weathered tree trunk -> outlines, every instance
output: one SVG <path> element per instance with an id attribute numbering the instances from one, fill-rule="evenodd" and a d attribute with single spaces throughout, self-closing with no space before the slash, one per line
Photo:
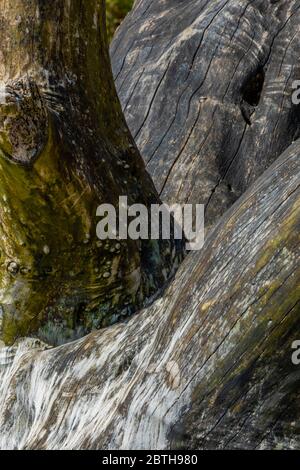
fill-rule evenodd
<path id="1" fill-rule="evenodd" d="M 132 319 L 55 349 L 30 339 L 17 342 L 13 347 L 0 349 L 0 448 L 84 449 L 277 448 L 300 449 L 299 366 L 292 365 L 292 343 L 300 338 L 300 272 L 299 268 L 300 188 L 300 140 L 290 145 L 299 135 L 298 108 L 291 104 L 290 83 L 296 75 L 300 1 L 232 0 L 140 0 L 117 34 L 112 50 L 116 79 L 124 110 L 156 185 L 166 201 L 206 203 L 208 224 L 214 225 L 203 250 L 188 256 L 162 296 Z M 43 286 L 55 299 L 70 299 L 72 315 L 88 285 L 86 296 L 103 307 L 101 295 L 93 295 L 99 288 L 104 297 L 120 284 L 121 292 L 129 292 L 127 283 L 94 282 L 92 262 L 83 276 L 65 280 L 64 259 L 68 271 L 90 259 L 99 259 L 102 270 L 103 246 L 94 257 L 94 239 L 85 236 L 94 219 L 90 217 L 99 201 L 112 202 L 125 187 L 132 200 L 157 198 L 122 119 L 111 80 L 102 67 L 108 64 L 104 39 L 94 27 L 96 1 L 51 2 L 1 2 L 12 11 L 26 7 L 26 16 L 4 15 L 11 32 L 7 43 L 2 31 L 3 50 L 9 51 L 15 39 L 23 66 L 10 64 L 8 51 L 4 63 L 12 81 L 23 67 L 31 83 L 23 85 L 26 107 L 18 107 L 18 115 L 29 105 L 39 109 L 39 127 L 32 123 L 29 141 L 13 116 L 4 129 L 1 182 L 6 180 L 4 199 L 11 203 L 2 209 L 6 230 L 5 249 L 14 255 L 3 258 L 3 298 L 16 290 L 25 320 L 30 297 Z M 140 290 L 144 294 L 152 268 L 143 260 L 129 258 L 137 246 L 125 244 L 122 268 L 130 274 L 132 262 L 141 272 Z M 38 267 L 50 259 L 61 272 L 35 277 L 18 269 L 23 251 Z M 161 253 L 156 262 L 155 287 L 166 260 L 171 271 L 172 260 L 166 256 L 170 247 L 159 244 Z M 68 242 L 69 222 L 83 234 L 76 245 Z M 58 234 L 49 245 L 48 232 L 56 217 Z M 23 23 L 29 17 L 30 49 L 26 45 Z M 68 315 L 68 302 L 57 300 L 62 316 Z M 24 225 L 12 216 L 14 211 L 26 215 Z M 25 245 L 18 245 L 14 234 L 25 234 Z M 12 331 L 29 331 L 10 321 Z M 110 313 L 119 305 L 109 301 L 107 308 Z M 10 128 L 21 141 L 8 138 Z M 42 145 L 44 128 L 48 128 L 46 144 Z M 153 253 L 147 244 L 140 252 Z M 49 314 L 57 318 L 57 307 Z M 227 208 L 245 191 L 233 207 Z M 74 204 L 83 206 L 76 212 Z"/>
<path id="2" fill-rule="evenodd" d="M 194 253 L 185 260 L 164 296 L 125 325 L 119 324 L 73 343 L 48 351 L 26 351 L 26 345 L 2 351 L 2 364 L 7 360 L 7 365 L 0 368 L 0 448 L 118 449 L 221 448 L 300 448 L 299 420 L 300 416 L 299 397 L 300 369 L 291 362 L 292 342 L 300 336 L 300 272 L 299 268 L 300 186 L 300 144 L 297 143 L 286 152 L 229 211 L 211 234 L 203 251 Z"/>
<path id="3" fill-rule="evenodd" d="M 88 331 L 113 322 L 142 306 L 143 300 L 151 295 L 164 283 L 176 264 L 177 253 L 172 241 L 143 242 L 110 240 L 102 244 L 96 237 L 96 207 L 102 203 L 110 203 L 117 207 L 119 196 L 128 196 L 129 204 L 137 202 L 147 205 L 160 201 L 124 121 L 113 83 L 106 41 L 104 0 L 43 1 L 1 0 L 0 45 L 0 71 L 1 93 L 0 118 L 0 210 L 1 220 L 0 235 L 1 271 L 0 275 L 1 337 L 7 343 L 11 343 L 19 336 L 25 336 L 33 333 L 54 345 L 82 335 Z"/>
<path id="4" fill-rule="evenodd" d="M 300 0 L 269 1 L 265 0 L 167 0 L 163 1 L 141 0 L 135 3 L 135 9 L 125 20 L 114 39 L 111 49 L 112 62 L 116 85 L 127 121 L 159 193 L 165 202 L 179 202 L 202 203 L 206 205 L 206 226 L 213 225 L 226 210 L 299 135 L 300 125 L 300 106 L 292 103 L 293 83 L 300 75 L 299 55 L 300 45 Z"/>

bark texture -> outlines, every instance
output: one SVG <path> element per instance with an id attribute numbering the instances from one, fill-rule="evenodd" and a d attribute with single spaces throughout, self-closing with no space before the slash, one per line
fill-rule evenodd
<path id="1" fill-rule="evenodd" d="M 300 271 L 299 267 L 300 189 L 300 141 L 298 137 L 298 108 L 291 104 L 291 79 L 297 78 L 300 1 L 176 0 L 154 1 L 139 0 L 114 39 L 112 54 L 117 85 L 127 119 L 158 189 L 166 201 L 206 203 L 207 223 L 214 225 L 203 250 L 188 256 L 161 297 L 128 322 L 116 325 L 55 349 L 33 339 L 18 340 L 13 346 L 0 349 L 0 448 L 40 449 L 142 449 L 273 448 L 300 449 L 299 406 L 300 368 L 292 363 L 292 343 L 300 336 Z M 97 175 L 102 192 L 114 179 L 123 188 L 123 174 L 114 163 L 120 143 L 125 155 L 133 144 L 127 130 L 113 129 L 108 122 L 121 112 L 116 101 L 113 107 L 106 88 L 95 88 L 96 80 L 106 81 L 100 55 L 90 58 L 79 27 L 79 50 L 87 52 L 77 62 L 90 61 L 95 65 L 91 77 L 83 71 L 73 89 L 72 81 L 63 96 L 72 103 L 80 89 L 91 84 L 91 103 L 84 92 L 78 102 L 90 104 L 91 121 L 82 106 L 74 115 L 71 104 L 61 110 L 62 142 L 76 143 L 71 152 L 60 153 L 55 161 L 64 162 L 70 156 L 63 169 L 76 168 L 70 175 L 82 175 L 84 182 Z M 42 127 L 26 142 L 27 156 L 4 143 L 8 156 L 1 161 L 7 171 L 1 173 L 1 178 L 34 169 L 52 178 L 53 152 L 30 157 L 43 138 Z M 72 1 L 72 5 L 82 6 L 81 16 L 68 9 L 69 22 L 43 22 L 45 35 L 59 24 L 65 25 L 64 33 L 83 20 L 90 10 L 82 7 L 94 3 Z M 138 188 L 155 193 L 134 149 L 127 160 L 139 169 L 137 182 L 127 187 L 130 195 Z M 96 116 L 101 116 L 98 132 L 87 133 Z M 107 173 L 101 172 L 97 148 L 104 156 Z M 47 60 L 57 63 L 54 41 Z M 52 17 L 61 5 L 59 1 L 47 12 Z M 83 144 L 92 154 L 87 161 L 81 148 Z M 44 105 L 40 105 L 40 123 L 45 122 Z M 58 68 L 53 84 L 56 90 L 61 72 Z M 23 178 L 25 191 L 34 185 Z M 73 118 L 81 125 L 71 132 Z M 136 174 L 131 166 L 126 181 Z M 47 55 L 40 53 L 44 70 Z M 68 35 L 54 33 L 63 42 Z M 103 291 L 107 293 L 111 285 L 104 284 Z M 66 243 L 62 231 L 59 243 Z M 161 264 L 166 263 L 162 247 Z M 38 2 L 41 12 L 46 3 Z M 78 265 L 76 257 L 69 265 Z M 67 41 L 62 50 L 69 51 Z"/>
<path id="2" fill-rule="evenodd" d="M 300 146 L 299 142 L 288 150 L 226 214 L 210 235 L 205 250 L 189 256 L 180 267 L 174 280 L 161 299 L 135 317 L 126 325 L 120 324 L 50 351 L 39 351 L 40 344 L 34 351 L 28 341 L 12 349 L 3 349 L 0 386 L 0 448 L 55 449 L 75 448 L 92 449 L 246 448 L 300 448 L 299 420 L 300 416 L 299 399 L 300 369 L 291 363 L 291 343 L 299 336 L 300 303 L 299 236 L 300 214 L 299 198 Z"/>
<path id="3" fill-rule="evenodd" d="M 96 238 L 96 208 L 102 203 L 109 203 L 118 208 L 119 196 L 128 196 L 128 202 L 148 205 L 160 201 L 125 123 L 113 83 L 109 59 L 105 27 L 105 9 L 103 0 L 38 1 L 16 0 L 6 1 L 0 0 L 0 80 L 1 92 L 0 115 L 0 212 L 1 218 L 0 239 L 0 317 L 1 339 L 9 345 L 18 337 L 34 334 L 52 344 L 57 344 L 76 338 L 91 330 L 114 322 L 133 312 L 165 282 L 175 269 L 179 252 L 172 241 L 156 241 L 150 242 L 109 240 L 103 244 Z"/>
<path id="4" fill-rule="evenodd" d="M 111 46 L 112 65 L 118 91 L 127 121 L 159 193 L 165 202 L 206 203 L 206 226 L 214 224 L 225 211 L 299 135 L 299 106 L 292 105 L 293 81 L 299 78 L 300 0 L 271 1 L 267 0 L 167 0 L 163 1 L 139 0 L 118 31 Z"/>

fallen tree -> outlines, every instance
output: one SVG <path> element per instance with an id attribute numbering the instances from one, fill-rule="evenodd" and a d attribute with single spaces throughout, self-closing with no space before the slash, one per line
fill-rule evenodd
<path id="1" fill-rule="evenodd" d="M 300 223 L 299 188 L 299 162 L 300 144 L 297 143 L 286 152 L 229 211 L 212 232 L 203 251 L 189 256 L 181 266 L 174 280 L 161 298 L 126 324 L 121 324 L 90 335 L 85 338 L 49 351 L 26 350 L 26 342 L 13 349 L 3 351 L 0 384 L 0 448 L 55 449 L 75 448 L 93 449 L 244 448 L 299 448 L 299 392 L 300 370 L 291 361 L 293 341 L 299 337 L 300 313 L 299 227 Z"/>

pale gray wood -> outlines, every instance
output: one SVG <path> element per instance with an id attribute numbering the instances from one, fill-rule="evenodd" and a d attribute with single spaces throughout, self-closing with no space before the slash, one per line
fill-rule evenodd
<path id="1" fill-rule="evenodd" d="M 226 214 L 211 233 L 204 250 L 189 256 L 182 265 L 172 283 L 161 298 L 126 324 L 120 324 L 58 348 L 41 352 L 46 346 L 40 345 L 28 352 L 28 343 L 15 350 L 2 350 L 0 374 L 0 448 L 57 449 L 73 448 L 94 449 L 252 448 L 300 448 L 299 429 L 299 391 L 300 369 L 291 363 L 292 342 L 299 337 L 300 321 L 300 296 L 299 243 L 300 209 L 299 203 L 300 145 L 299 141 L 285 153 Z"/>
<path id="2" fill-rule="evenodd" d="M 207 207 L 207 225 L 214 223 L 232 203 L 299 135 L 299 106 L 292 105 L 293 81 L 300 77 L 299 55 L 300 43 L 300 0 L 271 1 L 267 0 L 140 0 L 119 29 L 111 46 L 111 55 L 116 85 L 127 121 L 150 173 L 163 200 L 167 202 L 181 202 L 204 203 Z"/>

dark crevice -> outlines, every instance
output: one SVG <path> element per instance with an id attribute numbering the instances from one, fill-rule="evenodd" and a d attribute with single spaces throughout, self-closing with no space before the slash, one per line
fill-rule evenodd
<path id="1" fill-rule="evenodd" d="M 265 74 L 263 69 L 261 66 L 252 77 L 247 81 L 242 90 L 242 97 L 243 101 L 254 107 L 258 106 L 260 99 L 264 83 L 265 78 Z"/>
<path id="2" fill-rule="evenodd" d="M 251 117 L 255 111 L 255 109 L 259 104 L 264 83 L 265 79 L 265 73 L 263 67 L 260 67 L 255 74 L 251 76 L 243 87 L 241 91 L 242 95 L 240 106 L 241 113 L 243 118 L 247 125 L 252 126 Z"/>
<path id="3" fill-rule="evenodd" d="M 84 303 L 79 303 L 74 310 L 73 315 L 73 328 L 75 328 L 83 325 L 84 321 L 84 313 L 86 309 L 86 304 Z"/>

